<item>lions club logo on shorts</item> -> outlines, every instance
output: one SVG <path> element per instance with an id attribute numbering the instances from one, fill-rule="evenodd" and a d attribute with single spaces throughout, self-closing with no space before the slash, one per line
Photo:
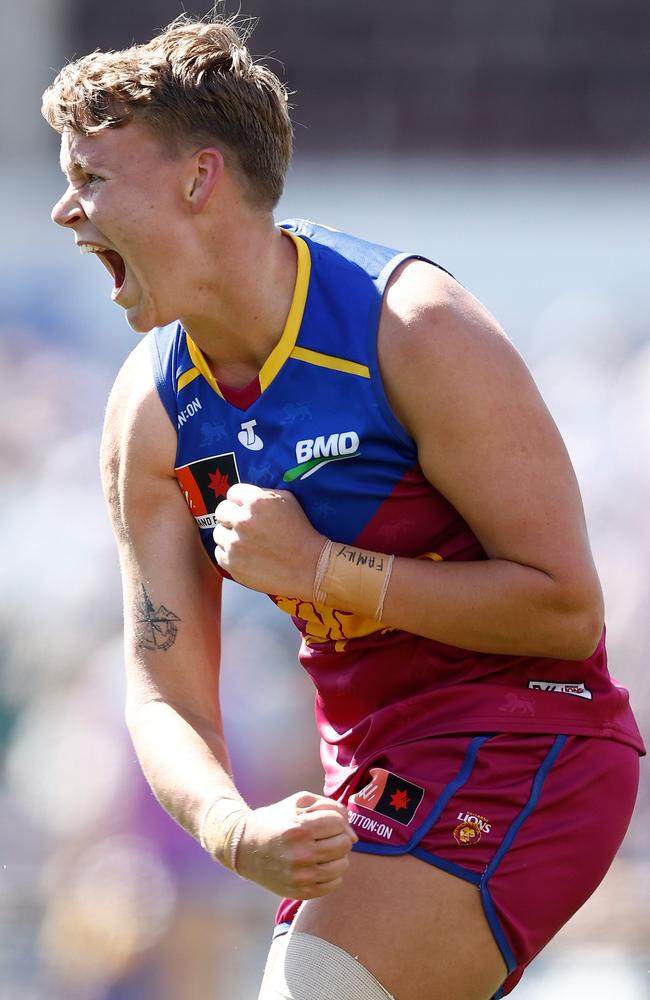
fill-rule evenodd
<path id="1" fill-rule="evenodd" d="M 457 843 L 462 846 L 466 846 L 478 843 L 483 833 L 489 833 L 491 829 L 491 823 L 484 817 L 474 813 L 464 812 L 460 812 L 457 818 L 459 821 L 453 831 L 453 835 Z"/>

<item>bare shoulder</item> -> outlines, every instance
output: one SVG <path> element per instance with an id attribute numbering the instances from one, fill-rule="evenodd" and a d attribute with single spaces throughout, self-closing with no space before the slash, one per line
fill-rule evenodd
<path id="1" fill-rule="evenodd" d="M 496 320 L 482 303 L 445 271 L 424 261 L 410 260 L 401 266 L 391 280 L 386 293 L 379 334 L 380 361 L 389 397 L 398 415 L 415 437 L 417 429 L 417 407 L 419 399 L 426 402 L 427 420 L 431 420 L 434 410 L 443 416 L 449 406 L 453 412 L 464 397 L 473 396 L 488 384 L 495 394 L 514 382 L 526 385 L 527 391 L 535 395 L 534 383 L 521 357 Z M 435 382 L 435 395 L 430 391 Z"/>
<path id="2" fill-rule="evenodd" d="M 597 592 L 597 583 L 588 545 L 579 490 L 565 445 L 524 362 L 488 310 L 448 275 L 423 262 L 409 262 L 396 274 L 387 292 L 379 333 L 379 360 L 387 395 L 396 414 L 417 443 L 419 463 L 426 477 L 451 503 L 471 527 L 489 556 L 536 567 L 554 576 L 577 579 L 579 586 Z"/>
<path id="3" fill-rule="evenodd" d="M 124 491 L 136 492 L 139 483 L 145 485 L 147 481 L 173 479 L 176 444 L 176 433 L 159 397 L 154 381 L 148 343 L 142 340 L 127 358 L 117 376 L 108 400 L 102 437 L 100 462 L 103 487 L 117 532 L 124 528 Z"/>
<path id="4" fill-rule="evenodd" d="M 441 268 L 422 260 L 411 259 L 404 262 L 391 277 L 387 287 L 384 312 L 386 317 L 402 324 L 413 334 L 422 333 L 433 324 L 442 332 L 452 322 L 457 335 L 463 328 L 468 336 L 482 331 L 509 343 L 508 339 L 495 319 L 478 299 L 452 276 Z"/>

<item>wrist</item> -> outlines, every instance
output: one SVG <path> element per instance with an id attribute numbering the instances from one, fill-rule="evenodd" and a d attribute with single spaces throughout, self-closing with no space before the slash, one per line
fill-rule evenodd
<path id="1" fill-rule="evenodd" d="M 247 818 L 251 810 L 241 798 L 219 796 L 207 802 L 202 811 L 198 834 L 201 845 L 214 859 L 228 869 L 237 873 L 237 859 L 239 846 L 243 835 Z"/>
<path id="2" fill-rule="evenodd" d="M 314 575 L 313 602 L 356 612 L 377 621 L 382 621 L 384 603 L 392 572 L 394 556 L 362 549 L 356 546 L 325 539 L 321 547 Z"/>
<path id="3" fill-rule="evenodd" d="M 305 601 L 314 601 L 314 582 L 318 567 L 318 563 L 324 546 L 328 540 L 325 535 L 314 531 L 313 536 L 306 545 L 301 546 L 302 557 L 302 568 L 300 578 L 294 590 L 293 596 Z"/>

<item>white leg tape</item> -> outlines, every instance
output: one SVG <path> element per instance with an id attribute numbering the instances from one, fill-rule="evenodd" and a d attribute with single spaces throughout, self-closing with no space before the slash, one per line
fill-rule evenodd
<path id="1" fill-rule="evenodd" d="M 347 952 L 323 939 L 303 932 L 291 932 L 275 939 L 271 948 L 258 1000 L 394 1000 L 369 971 Z"/>

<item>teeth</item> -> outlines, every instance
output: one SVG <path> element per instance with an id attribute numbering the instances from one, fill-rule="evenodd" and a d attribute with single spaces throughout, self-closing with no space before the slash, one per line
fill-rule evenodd
<path id="1" fill-rule="evenodd" d="M 79 249 L 82 254 L 95 253 L 102 252 L 107 249 L 104 246 L 95 244 L 86 243 L 79 245 Z"/>

